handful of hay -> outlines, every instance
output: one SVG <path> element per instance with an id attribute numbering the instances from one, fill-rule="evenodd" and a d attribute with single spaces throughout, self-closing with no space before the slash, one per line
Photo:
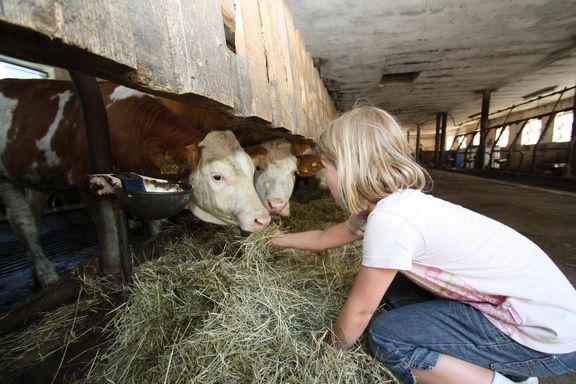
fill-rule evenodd
<path id="1" fill-rule="evenodd" d="M 159 260 L 143 264 L 136 271 L 127 302 L 116 308 L 105 330 L 110 342 L 100 347 L 81 383 L 394 383 L 391 373 L 368 354 L 364 343 L 359 343 L 353 350 L 339 351 L 322 342 L 349 292 L 360 261 L 360 244 L 353 244 L 331 252 L 329 256 L 293 250 L 284 250 L 267 247 L 267 240 L 276 226 L 267 230 L 239 240 L 234 230 L 222 228 L 217 237 L 212 232 L 207 240 L 199 233 L 171 246 L 169 252 Z M 299 230 L 320 227 L 309 222 L 314 213 L 309 206 L 294 205 L 289 227 Z M 211 245 L 215 238 L 224 243 L 216 253 Z M 343 219 L 339 217 L 332 222 L 322 224 L 329 225 Z"/>

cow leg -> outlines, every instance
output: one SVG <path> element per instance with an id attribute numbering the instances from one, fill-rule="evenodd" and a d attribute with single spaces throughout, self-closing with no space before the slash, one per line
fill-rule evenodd
<path id="1" fill-rule="evenodd" d="M 25 191 L 28 202 L 34 216 L 36 225 L 39 229 L 41 227 L 42 219 L 42 214 L 48 200 L 49 194 L 34 189 L 26 188 Z"/>
<path id="2" fill-rule="evenodd" d="M 28 262 L 32 271 L 34 277 L 43 288 L 59 280 L 59 277 L 52 263 L 47 259 L 42 250 L 40 236 L 39 224 L 36 220 L 29 204 L 27 203 L 24 192 L 21 188 L 18 188 L 7 182 L 0 181 L 0 196 L 6 208 L 7 218 L 15 232 L 28 248 L 29 254 Z"/>

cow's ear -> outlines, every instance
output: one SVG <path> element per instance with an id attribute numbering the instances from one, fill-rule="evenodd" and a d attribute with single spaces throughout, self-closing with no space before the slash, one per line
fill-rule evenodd
<path id="1" fill-rule="evenodd" d="M 183 147 L 177 144 L 171 143 L 159 138 L 153 138 L 143 141 L 143 147 L 144 156 L 148 158 L 159 170 L 162 175 L 174 175 L 196 167 L 200 154 L 200 150 L 197 145 L 193 144 Z"/>
<path id="2" fill-rule="evenodd" d="M 186 146 L 185 147 L 185 156 L 192 169 L 196 168 L 198 162 L 200 157 L 200 148 L 195 144 L 191 144 Z"/>
<path id="3" fill-rule="evenodd" d="M 292 142 L 291 145 L 291 153 L 296 156 L 308 155 L 313 153 L 314 146 L 312 144 L 304 143 L 298 143 Z"/>
<path id="4" fill-rule="evenodd" d="M 268 154 L 268 150 L 262 146 L 260 145 L 256 145 L 248 147 L 244 147 L 245 152 L 251 157 L 253 162 L 255 166 L 257 166 L 265 159 Z"/>
<path id="5" fill-rule="evenodd" d="M 309 177 L 314 175 L 320 171 L 323 167 L 322 165 L 320 156 L 312 154 L 298 157 L 297 164 L 297 171 L 299 175 L 305 177 Z"/>

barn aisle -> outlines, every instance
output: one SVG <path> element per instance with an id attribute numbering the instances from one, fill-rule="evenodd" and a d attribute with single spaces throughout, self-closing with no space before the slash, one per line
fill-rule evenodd
<path id="1" fill-rule="evenodd" d="M 538 186 L 519 184 L 444 171 L 429 170 L 434 182 L 432 194 L 436 196 L 471 209 L 504 223 L 510 226 L 529 238 L 544 249 L 568 278 L 572 284 L 576 286 L 576 193 Z M 576 373 L 555 378 L 539 379 L 541 384 L 571 384 L 576 383 Z"/>

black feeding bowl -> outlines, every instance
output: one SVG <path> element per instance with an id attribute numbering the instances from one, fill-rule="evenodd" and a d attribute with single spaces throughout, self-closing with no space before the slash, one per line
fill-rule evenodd
<path id="1" fill-rule="evenodd" d="M 124 188 L 115 188 L 118 201 L 125 211 L 137 218 L 147 221 L 160 219 L 170 217 L 175 215 L 185 208 L 191 198 L 192 188 L 190 184 L 182 182 L 167 184 L 179 190 L 176 192 L 153 192 L 136 190 L 132 190 Z"/>

